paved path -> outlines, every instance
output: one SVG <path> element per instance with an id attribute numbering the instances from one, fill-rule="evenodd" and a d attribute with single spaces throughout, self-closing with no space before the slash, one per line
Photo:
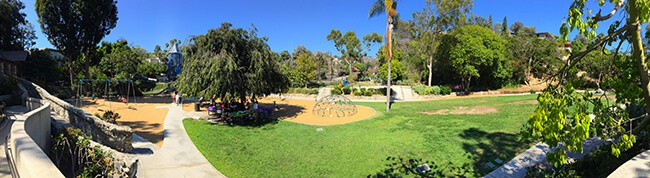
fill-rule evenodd
<path id="1" fill-rule="evenodd" d="M 12 124 L 16 119 L 15 115 L 23 114 L 28 111 L 26 107 L 20 106 L 7 107 L 5 112 L 8 116 L 6 120 L 0 123 L 0 178 L 12 178 L 8 163 L 5 150 L 5 144 L 7 135 L 10 133 Z"/>
<path id="2" fill-rule="evenodd" d="M 641 177 L 650 177 L 650 150 L 641 153 L 637 155 L 622 165 L 609 175 L 608 177 L 614 178 L 625 177 L 634 177 L 632 178 Z"/>
<path id="3" fill-rule="evenodd" d="M 544 164 L 546 161 L 546 153 L 551 150 L 547 144 L 539 142 L 524 152 L 520 154 L 514 158 L 510 161 L 485 176 L 489 178 L 493 178 L 512 177 L 521 178 L 525 177 L 527 170 L 526 168 L 540 164 Z M 569 162 L 572 162 L 576 159 L 582 158 L 584 155 L 588 154 L 593 151 L 600 146 L 604 144 L 605 141 L 603 141 L 594 137 L 586 140 L 584 146 L 583 153 L 570 153 L 566 155 L 569 157 Z"/>
<path id="4" fill-rule="evenodd" d="M 169 110 L 164 122 L 164 142 L 161 148 L 152 148 L 153 154 L 142 154 L 138 156 L 141 162 L 139 170 L 138 176 L 147 178 L 172 177 L 172 178 L 181 177 L 199 178 L 206 177 L 226 177 L 215 169 L 199 151 L 193 144 L 186 132 L 182 123 L 182 120 L 187 117 L 180 106 L 168 106 Z"/>

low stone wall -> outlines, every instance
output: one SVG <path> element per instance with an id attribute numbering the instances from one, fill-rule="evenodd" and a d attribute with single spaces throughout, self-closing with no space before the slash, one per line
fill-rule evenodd
<path id="1" fill-rule="evenodd" d="M 115 125 L 102 120 L 88 113 L 86 113 L 82 110 L 50 94 L 43 88 L 30 82 L 26 82 L 33 86 L 25 86 L 32 88 L 39 94 L 42 99 L 51 102 L 50 108 L 53 112 L 67 120 L 73 125 L 86 134 L 92 136 L 92 140 L 121 152 L 129 153 L 133 150 L 132 142 L 133 132 L 130 127 Z"/>
<path id="2" fill-rule="evenodd" d="M 10 157 L 12 163 L 19 176 L 28 178 L 31 177 L 65 177 L 58 169 L 52 162 L 43 150 L 50 150 L 50 125 L 51 121 L 50 116 L 50 103 L 46 101 L 42 101 L 37 99 L 27 98 L 24 104 L 31 111 L 22 115 L 17 115 L 15 120 L 12 125 L 9 140 L 7 140 Z"/>
<path id="3" fill-rule="evenodd" d="M 114 168 L 117 172 L 116 175 L 121 175 L 124 177 L 135 177 L 138 170 L 138 164 L 139 160 L 132 155 L 120 152 L 109 147 L 103 145 L 94 141 L 90 140 L 90 147 L 98 147 L 105 153 L 110 153 L 111 155 L 109 156 Z M 71 127 L 75 127 L 67 121 L 57 116 L 53 116 L 53 129 L 55 129 L 59 132 L 63 132 L 66 128 Z"/>

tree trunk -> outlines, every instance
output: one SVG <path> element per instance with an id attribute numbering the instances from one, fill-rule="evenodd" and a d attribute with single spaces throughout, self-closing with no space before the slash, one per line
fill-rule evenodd
<path id="1" fill-rule="evenodd" d="M 643 94 L 646 106 L 646 114 L 650 109 L 650 77 L 648 74 L 648 67 L 646 61 L 645 53 L 642 41 L 640 24 L 638 19 L 639 17 L 639 8 L 637 5 L 637 0 L 630 0 L 628 3 L 629 8 L 628 9 L 629 16 L 628 19 L 627 24 L 632 25 L 628 31 L 631 36 L 630 44 L 632 44 L 632 58 L 638 61 L 637 66 L 639 69 L 639 73 L 641 81 L 641 85 L 644 93 Z M 647 125 L 650 124 L 650 115 L 646 115 L 640 123 L 633 129 L 633 133 L 635 134 L 639 133 L 646 128 Z"/>
<path id="2" fill-rule="evenodd" d="M 527 69 L 525 73 L 525 84 L 528 86 L 530 86 L 531 73 L 533 72 L 531 72 L 532 68 L 531 70 L 532 62 L 532 57 L 529 57 Z"/>
<path id="3" fill-rule="evenodd" d="M 392 42 L 391 37 L 392 39 L 392 34 L 391 18 L 392 17 L 388 16 L 387 33 L 387 60 L 388 63 L 387 67 L 387 95 L 386 112 L 390 112 L 391 94 L 391 74 L 392 46 Z"/>
<path id="4" fill-rule="evenodd" d="M 86 75 L 84 75 L 86 79 L 89 79 L 90 77 L 89 71 L 90 59 L 89 52 L 87 51 L 85 52 L 84 53 L 84 70 L 85 68 L 84 73 Z"/>
<path id="5" fill-rule="evenodd" d="M 72 67 L 72 61 L 69 61 L 68 64 L 69 76 L 70 84 L 70 88 L 74 94 L 75 90 L 73 86 L 74 86 L 74 78 L 73 71 L 74 71 Z"/>
<path id="6" fill-rule="evenodd" d="M 466 81 L 465 86 L 462 87 L 464 87 L 463 90 L 465 90 L 464 93 L 464 95 L 468 95 L 470 92 L 470 86 L 471 80 L 471 76 L 469 76 Z"/>
<path id="7" fill-rule="evenodd" d="M 429 71 L 428 82 L 428 86 L 432 86 L 432 67 L 433 55 L 432 55 L 430 56 L 429 57 L 429 62 L 428 67 L 427 65 Z"/>

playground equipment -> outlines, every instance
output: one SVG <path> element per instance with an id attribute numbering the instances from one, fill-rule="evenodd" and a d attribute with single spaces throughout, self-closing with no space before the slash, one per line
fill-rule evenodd
<path id="1" fill-rule="evenodd" d="M 76 104 L 79 108 L 83 108 L 83 100 L 84 96 L 89 97 L 94 100 L 99 97 L 106 97 L 110 102 L 111 98 L 111 84 L 115 83 L 119 84 L 126 83 L 126 86 L 122 87 L 117 95 L 112 97 L 117 97 L 117 101 L 122 102 L 128 104 L 132 96 L 135 104 L 137 102 L 135 88 L 135 86 L 132 80 L 110 79 L 79 79 L 79 86 L 77 89 L 77 97 Z M 90 83 L 90 90 L 85 90 L 84 83 Z M 103 92 L 96 92 L 96 90 L 102 90 L 97 87 L 103 85 Z M 123 91 L 126 90 L 126 97 L 122 96 Z M 112 106 L 109 102 L 109 107 L 113 108 Z"/>
<path id="2" fill-rule="evenodd" d="M 168 67 L 167 76 L 170 81 L 174 81 L 176 80 L 178 75 L 181 74 L 182 70 L 182 63 L 183 59 L 181 51 L 179 49 L 178 44 L 174 44 L 171 48 L 168 55 Z"/>
<path id="3" fill-rule="evenodd" d="M 339 118 L 348 117 L 353 115 L 357 113 L 356 105 L 352 104 L 351 100 L 346 97 L 342 95 L 329 95 L 318 100 L 314 106 L 312 110 L 313 114 L 324 118 L 328 117 L 332 118 L 333 117 Z"/>

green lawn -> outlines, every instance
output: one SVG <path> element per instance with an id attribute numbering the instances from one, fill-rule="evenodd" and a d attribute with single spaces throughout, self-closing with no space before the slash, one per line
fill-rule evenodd
<path id="1" fill-rule="evenodd" d="M 499 158 L 506 162 L 529 147 L 530 143 L 522 143 L 517 140 L 520 129 L 536 106 L 528 102 L 523 104 L 512 102 L 534 100 L 537 95 L 473 98 L 424 102 L 394 103 L 391 113 L 384 113 L 385 105 L 381 103 L 356 103 L 374 108 L 379 113 L 373 118 L 345 125 L 331 126 L 312 126 L 282 121 L 258 127 L 212 125 L 204 121 L 184 120 L 185 128 L 196 146 L 217 169 L 229 177 L 363 177 L 380 174 L 385 171 L 400 167 L 405 161 L 388 160 L 389 157 L 421 160 L 415 163 L 433 162 L 441 167 L 433 169 L 448 174 L 451 167 L 467 166 L 463 169 L 479 176 L 485 175 L 495 168 L 487 168 L 486 163 Z M 440 109 L 453 108 L 458 106 L 487 106 L 497 108 L 499 112 L 482 115 L 427 115 L 419 112 L 432 112 Z M 316 128 L 323 128 L 323 132 L 318 132 Z"/>

